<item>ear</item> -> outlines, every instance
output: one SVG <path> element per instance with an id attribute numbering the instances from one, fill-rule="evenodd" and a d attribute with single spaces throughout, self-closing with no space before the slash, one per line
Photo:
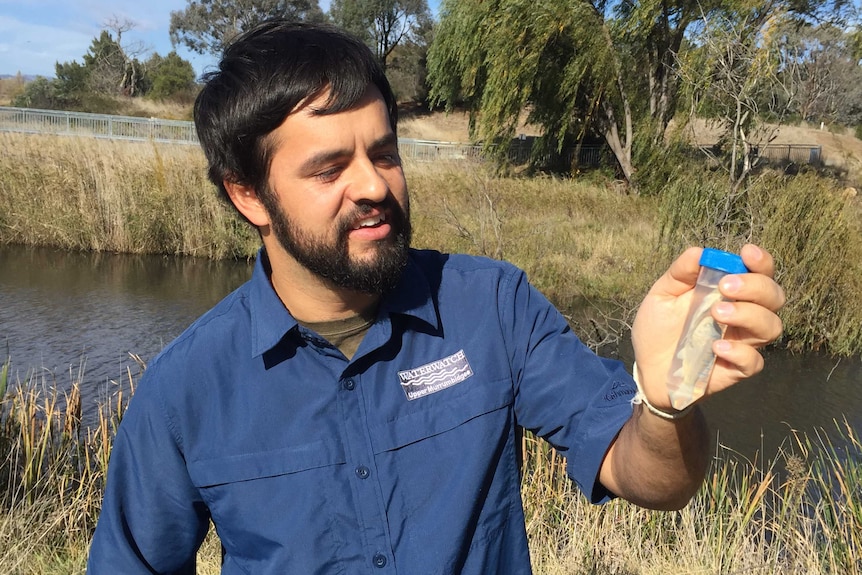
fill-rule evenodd
<path id="1" fill-rule="evenodd" d="M 231 201 L 239 212 L 250 222 L 255 226 L 259 228 L 270 224 L 269 215 L 253 188 L 240 184 L 225 180 L 223 183 Z"/>

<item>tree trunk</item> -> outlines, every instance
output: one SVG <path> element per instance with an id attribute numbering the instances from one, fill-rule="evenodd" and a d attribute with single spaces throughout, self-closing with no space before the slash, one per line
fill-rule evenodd
<path id="1" fill-rule="evenodd" d="M 635 176 L 636 169 L 633 164 L 632 159 L 631 134 L 631 113 L 627 108 L 626 113 L 626 126 L 627 130 L 625 142 L 621 139 L 614 111 L 612 106 L 603 100 L 602 105 L 605 114 L 606 128 L 604 132 L 605 139 L 616 159 L 622 172 L 627 185 L 631 193 L 637 194 L 638 192 Z"/>

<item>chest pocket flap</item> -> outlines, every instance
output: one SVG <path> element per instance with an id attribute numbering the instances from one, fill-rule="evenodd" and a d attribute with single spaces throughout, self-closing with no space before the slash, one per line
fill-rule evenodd
<path id="1" fill-rule="evenodd" d="M 510 407 L 514 401 L 511 385 L 507 380 L 462 387 L 458 386 L 437 394 L 432 394 L 413 401 L 420 409 L 380 425 L 375 426 L 370 430 L 374 452 L 379 453 L 397 449 L 412 443 L 450 431 L 474 419 L 488 415 Z M 460 393 L 446 394 L 457 389 Z"/>
<path id="2" fill-rule="evenodd" d="M 224 484 L 296 473 L 312 469 L 345 463 L 346 459 L 343 448 L 339 442 L 321 440 L 303 445 L 286 447 L 279 449 L 192 461 L 188 465 L 190 477 L 197 487 L 211 487 Z"/>

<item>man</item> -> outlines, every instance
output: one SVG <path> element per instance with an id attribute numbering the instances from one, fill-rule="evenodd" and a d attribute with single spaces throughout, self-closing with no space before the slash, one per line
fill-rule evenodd
<path id="1" fill-rule="evenodd" d="M 223 574 L 295 573 L 520 574 L 530 571 L 516 460 L 516 424 L 536 432 L 567 456 L 568 473 L 588 498 L 598 503 L 616 495 L 655 509 L 683 507 L 700 485 L 707 465 L 708 433 L 698 408 L 678 413 L 671 408 L 664 382 L 698 269 L 698 248 L 685 252 L 647 294 L 633 328 L 633 342 L 644 394 L 633 404 L 637 387 L 619 363 L 598 358 L 577 340 L 561 316 L 512 265 L 485 259 L 410 249 L 409 201 L 396 142 L 397 107 L 388 83 L 369 49 L 331 27 L 271 21 L 240 37 L 227 50 L 196 102 L 195 117 L 211 178 L 241 214 L 259 230 L 263 244 L 252 279 L 202 317 L 151 362 L 123 419 L 113 450 L 103 508 L 91 549 L 88 573 L 194 573 L 195 553 L 212 521 L 223 544 Z M 741 253 L 752 274 L 726 277 L 721 291 L 738 303 L 718 303 L 712 313 L 730 328 L 715 348 L 719 359 L 709 385 L 711 394 L 763 369 L 757 349 L 780 334 L 781 289 L 772 281 L 772 257 L 753 245 Z"/>

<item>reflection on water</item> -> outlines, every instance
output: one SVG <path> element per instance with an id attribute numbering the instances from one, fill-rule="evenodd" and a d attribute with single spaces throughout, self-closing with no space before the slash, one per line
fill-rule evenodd
<path id="1" fill-rule="evenodd" d="M 820 354 L 792 354 L 774 351 L 766 354 L 766 367 L 763 373 L 712 398 L 705 405 L 705 411 L 711 424 L 719 430 L 719 442 L 749 457 L 758 452 L 768 460 L 774 457 L 780 447 L 793 447 L 788 439 L 792 430 L 810 434 L 823 428 L 830 435 L 836 432 L 836 420 L 842 427 L 845 419 L 857 433 L 862 433 L 862 364 L 858 356 L 854 358 L 835 358 Z"/>
<path id="2" fill-rule="evenodd" d="M 250 262 L 214 262 L 189 258 L 100 254 L 88 254 L 0 245 L 0 362 L 7 354 L 13 360 L 12 382 L 25 380 L 33 372 L 47 383 L 65 389 L 76 376 L 81 363 L 85 363 L 82 394 L 85 406 L 101 401 L 126 379 L 125 372 L 140 373 L 131 353 L 147 361 L 194 320 L 251 275 Z M 704 408 L 721 444 L 746 456 L 772 459 L 793 430 L 810 432 L 822 427 L 834 431 L 833 421 L 846 417 L 857 432 L 862 431 L 862 363 L 859 358 L 841 360 L 817 354 L 794 355 L 774 350 L 767 354 L 767 367 L 764 373 L 706 401 Z M 630 345 L 623 344 L 618 351 L 622 359 L 631 365 Z"/>
<path id="3" fill-rule="evenodd" d="M 127 381 L 127 369 L 136 375 L 141 370 L 129 354 L 137 354 L 146 362 L 202 313 L 245 280 L 251 274 L 251 264 L 244 262 L 213 262 L 189 258 L 77 253 L 54 250 L 0 245 L 0 356 L 12 358 L 11 382 L 28 380 L 33 373 L 38 380 L 66 389 L 83 366 L 84 372 L 82 395 L 85 402 L 101 400 L 121 381 Z"/>

